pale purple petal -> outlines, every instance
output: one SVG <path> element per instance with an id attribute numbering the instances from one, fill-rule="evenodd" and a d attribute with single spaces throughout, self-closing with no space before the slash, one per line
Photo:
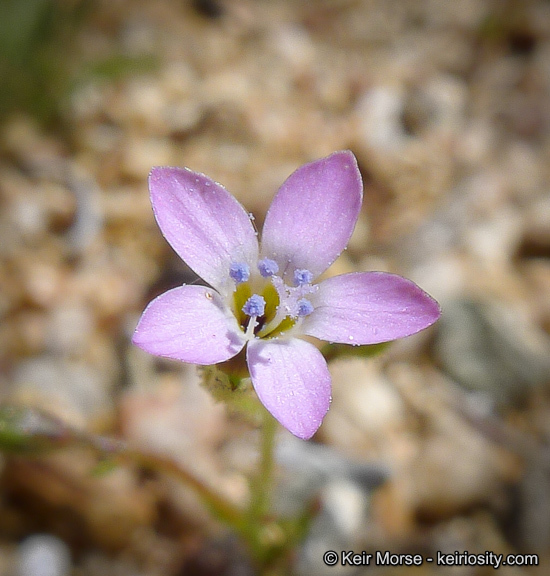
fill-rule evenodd
<path id="1" fill-rule="evenodd" d="M 297 339 L 281 340 L 254 340 L 249 342 L 247 350 L 247 362 L 253 385 L 260 400 L 271 414 L 286 428 L 301 439 L 310 439 L 319 427 L 330 405 L 331 381 L 326 362 L 320 352 L 310 343 Z"/>
<path id="2" fill-rule="evenodd" d="M 309 270 L 315 278 L 325 270 L 338 256 L 346 246 L 356 224 L 362 201 L 362 181 L 355 157 L 350 151 L 342 151 L 298 168 L 283 184 L 276 195 L 267 213 L 262 234 L 262 256 L 276 261 L 281 272 L 288 276 L 294 273 L 295 269 Z"/>
<path id="3" fill-rule="evenodd" d="M 311 302 L 315 308 L 312 314 L 305 318 L 302 325 L 302 331 L 306 334 L 331 342 L 364 345 L 384 342 L 408 336 L 426 328 L 435 322 L 440 316 L 440 308 L 436 301 L 411 281 L 398 275 L 381 272 L 368 272 L 347 274 L 330 278 L 320 283 L 318 291 L 311 295 Z"/>
<path id="4" fill-rule="evenodd" d="M 249 217 L 240 203 L 223 187 L 206 176 L 183 168 L 165 167 L 154 167 L 150 173 L 149 184 L 154 213 L 162 233 L 177 253 L 198 275 L 217 289 L 226 292 L 229 279 L 229 271 L 232 263 L 245 264 L 252 268 L 256 265 L 258 253 L 258 244 L 256 234 Z"/>
<path id="5" fill-rule="evenodd" d="M 244 335 L 230 311 L 226 309 L 219 294 L 213 290 L 202 286 L 185 285 L 165 292 L 152 301 L 144 311 L 133 336 L 133 343 L 151 354 L 170 358 L 193 364 L 209 365 L 224 361 L 234 356 L 243 348 L 245 341 Z"/>

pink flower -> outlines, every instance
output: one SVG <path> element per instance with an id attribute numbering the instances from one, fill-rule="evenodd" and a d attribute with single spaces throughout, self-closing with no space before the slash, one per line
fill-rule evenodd
<path id="1" fill-rule="evenodd" d="M 147 306 L 135 331 L 133 342 L 149 353 L 199 365 L 210 365 L 225 361 L 236 355 L 246 346 L 246 359 L 253 386 L 262 403 L 280 423 L 298 437 L 308 439 L 316 432 L 329 408 L 331 393 L 331 380 L 325 359 L 316 347 L 299 336 L 307 335 L 331 342 L 358 345 L 374 344 L 408 336 L 428 327 L 438 319 L 440 312 L 437 302 L 409 280 L 393 274 L 378 272 L 352 273 L 330 278 L 315 285 L 314 280 L 329 267 L 346 246 L 356 224 L 362 201 L 362 181 L 355 158 L 350 151 L 342 151 L 303 166 L 294 172 L 279 189 L 267 213 L 260 244 L 248 214 L 237 200 L 224 188 L 204 175 L 186 169 L 156 166 L 150 173 L 149 183 L 153 208 L 160 229 L 177 254 L 210 286 L 184 285 L 161 294 Z"/>

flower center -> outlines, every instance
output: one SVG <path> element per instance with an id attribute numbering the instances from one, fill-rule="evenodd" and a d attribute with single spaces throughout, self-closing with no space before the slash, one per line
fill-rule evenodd
<path id="1" fill-rule="evenodd" d="M 311 284 L 313 276 L 310 271 L 303 269 L 296 269 L 293 276 L 294 286 L 288 286 L 281 277 L 277 275 L 279 268 L 275 261 L 265 258 L 258 263 L 259 276 L 251 273 L 250 269 L 246 263 L 233 263 L 230 268 L 229 275 L 235 283 L 232 306 L 235 315 L 247 337 L 275 338 L 288 331 L 301 322 L 301 319 L 312 313 L 315 308 L 307 296 L 317 291 L 317 286 Z"/>

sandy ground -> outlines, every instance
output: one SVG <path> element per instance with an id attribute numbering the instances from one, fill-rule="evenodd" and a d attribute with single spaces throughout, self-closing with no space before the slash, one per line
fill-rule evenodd
<path id="1" fill-rule="evenodd" d="M 323 550 L 389 551 L 436 556 L 437 551 L 540 555 L 540 568 L 503 566 L 498 572 L 512 576 L 539 573 L 550 552 L 550 97 L 550 4 L 541 0 L 314 0 L 205 0 L 193 2 L 120 0 L 95 2 L 67 49 L 71 74 L 78 78 L 60 100 L 57 124 L 44 127 L 28 112 L 10 113 L 0 125 L 0 398 L 2 402 L 44 409 L 79 430 L 115 436 L 184 464 L 237 503 L 248 496 L 247 477 L 257 459 L 257 431 L 213 402 L 200 387 L 195 369 L 148 356 L 130 344 L 131 333 L 146 303 L 157 293 L 195 278 L 166 244 L 154 222 L 147 190 L 147 174 L 153 165 L 187 166 L 224 184 L 255 216 L 259 229 L 273 194 L 295 167 L 340 149 L 351 149 L 357 156 L 366 189 L 363 210 L 349 247 L 329 271 L 388 270 L 411 278 L 442 303 L 443 317 L 436 327 L 397 343 L 376 359 L 342 358 L 330 362 L 334 388 L 332 407 L 312 446 L 296 444 L 282 432 L 278 500 L 294 507 L 315 496 L 322 510 L 296 566 L 299 574 L 490 574 L 494 568 L 467 566 L 452 569 L 427 563 L 417 568 L 324 567 Z M 84 449 L 69 448 L 43 458 L 0 458 L 0 576 L 137 576 L 252 573 L 243 551 L 188 490 L 166 478 L 129 466 L 94 476 L 98 458 Z M 122 60 L 151 66 L 100 75 L 96 64 Z"/>

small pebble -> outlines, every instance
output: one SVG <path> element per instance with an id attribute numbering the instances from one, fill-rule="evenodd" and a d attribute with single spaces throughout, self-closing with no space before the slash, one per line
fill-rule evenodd
<path id="1" fill-rule="evenodd" d="M 61 540 L 53 535 L 43 534 L 37 534 L 29 537 L 23 541 L 19 547 L 17 572 L 17 576 L 65 576 L 69 574 L 71 562 L 70 551 L 67 545 Z"/>

